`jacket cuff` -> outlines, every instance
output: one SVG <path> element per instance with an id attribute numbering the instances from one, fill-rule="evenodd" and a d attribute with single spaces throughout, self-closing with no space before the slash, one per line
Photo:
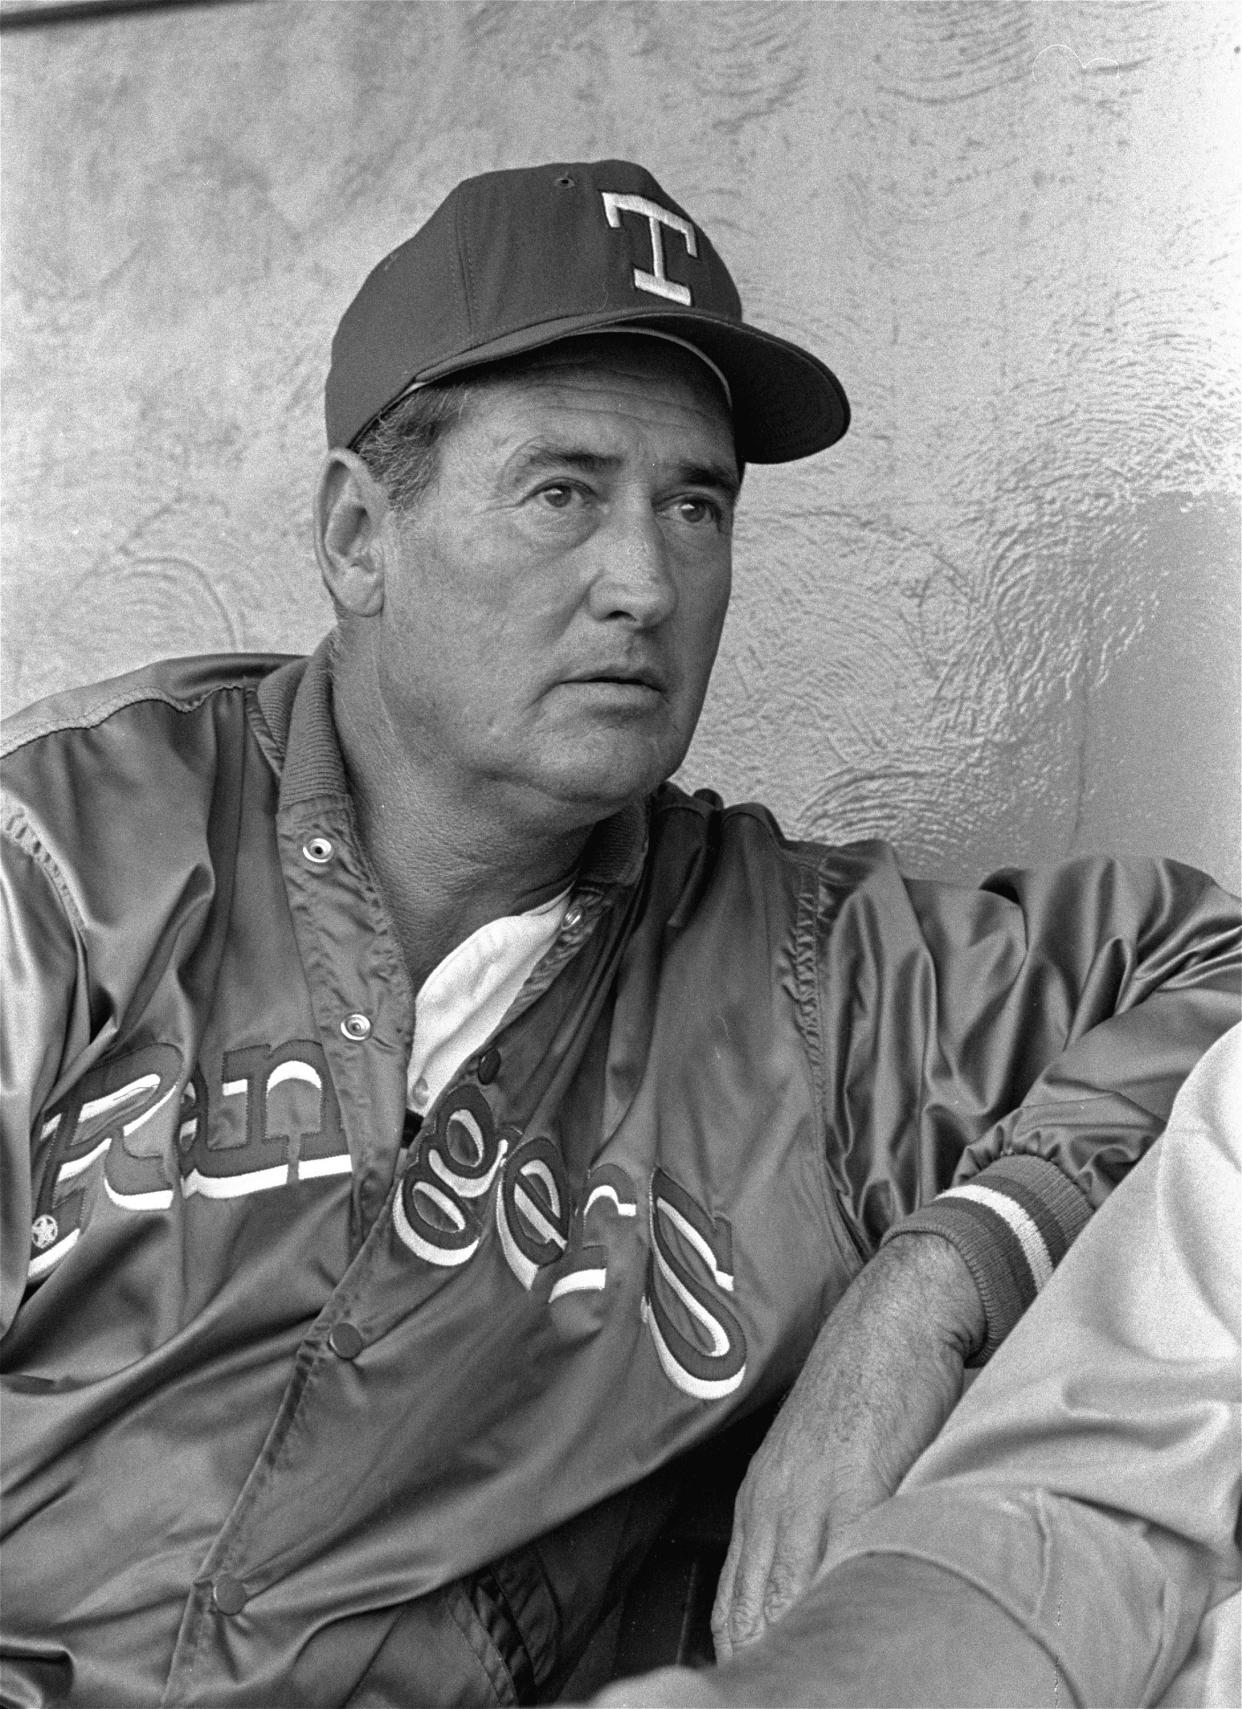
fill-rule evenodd
<path id="1" fill-rule="evenodd" d="M 1015 1154 L 1004 1156 L 961 1185 L 950 1188 L 888 1231 L 881 1245 L 906 1234 L 936 1234 L 948 1240 L 964 1260 L 978 1288 L 986 1317 L 986 1342 L 970 1363 L 979 1365 L 989 1358 L 1036 1296 L 1091 1215 L 1089 1199 L 1053 1163 L 1042 1157 Z"/>

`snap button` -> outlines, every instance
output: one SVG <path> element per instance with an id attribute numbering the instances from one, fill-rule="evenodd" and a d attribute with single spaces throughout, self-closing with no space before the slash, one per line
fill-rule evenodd
<path id="1" fill-rule="evenodd" d="M 333 843 L 325 837 L 318 836 L 310 838 L 303 846 L 302 854 L 309 863 L 320 865 L 328 863 L 332 858 L 334 851 Z"/>
<path id="2" fill-rule="evenodd" d="M 59 1226 L 56 1218 L 49 1214 L 38 1216 L 32 1223 L 31 1234 L 32 1243 L 38 1251 L 43 1251 L 55 1243 L 59 1233 Z"/>
<path id="3" fill-rule="evenodd" d="M 497 1077 L 501 1064 L 501 1057 L 499 1051 L 493 1046 L 487 1050 L 479 1060 L 477 1071 L 478 1080 L 484 1085 L 491 1084 Z"/>
<path id="4" fill-rule="evenodd" d="M 363 1349 L 364 1339 L 361 1333 L 353 1323 L 345 1321 L 334 1325 L 328 1336 L 328 1346 L 342 1360 L 354 1360 Z"/>
<path id="5" fill-rule="evenodd" d="M 372 1023 L 366 1015 L 361 1013 L 353 1013 L 346 1016 L 340 1023 L 340 1030 L 345 1037 L 353 1041 L 361 1041 L 369 1038 L 372 1028 Z"/>
<path id="6" fill-rule="evenodd" d="M 217 1609 L 223 1614 L 231 1615 L 241 1612 L 248 1600 L 248 1594 L 243 1583 L 232 1575 L 224 1574 L 214 1581 L 212 1588 L 212 1598 Z"/>

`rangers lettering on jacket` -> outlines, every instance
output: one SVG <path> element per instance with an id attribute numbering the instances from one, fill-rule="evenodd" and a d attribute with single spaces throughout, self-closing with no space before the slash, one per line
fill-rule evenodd
<path id="1" fill-rule="evenodd" d="M 315 1040 L 292 1040 L 278 1046 L 247 1045 L 224 1053 L 213 1086 L 198 1065 L 186 1077 L 181 1053 L 171 1044 L 151 1044 L 110 1060 L 86 1075 L 41 1124 L 28 1277 L 41 1282 L 75 1246 L 100 1200 L 132 1214 L 168 1213 L 179 1200 L 218 1203 L 352 1172 L 327 1060 Z M 419 1260 L 441 1268 L 465 1266 L 479 1249 L 492 1217 L 505 1261 L 519 1287 L 545 1290 L 549 1309 L 568 1296 L 607 1289 L 610 1255 L 640 1227 L 638 1189 L 615 1161 L 595 1165 L 576 1194 L 559 1149 L 550 1138 L 498 1124 L 480 1086 L 462 1082 L 443 1098 L 392 1198 L 392 1223 L 399 1239 Z M 672 1175 L 657 1167 L 649 1182 L 645 1210 L 651 1248 L 641 1309 L 660 1368 L 679 1389 L 699 1400 L 721 1399 L 739 1388 L 746 1374 L 746 1338 L 735 1311 L 731 1230 L 726 1218 L 712 1217 Z"/>
<path id="2" fill-rule="evenodd" d="M 610 1246 L 638 1221 L 638 1197 L 632 1180 L 618 1164 L 608 1161 L 589 1170 L 577 1201 L 559 1148 L 546 1136 L 523 1137 L 518 1129 L 497 1126 L 482 1091 L 465 1083 L 446 1095 L 404 1174 L 391 1211 L 397 1238 L 421 1260 L 442 1268 L 466 1265 L 483 1243 L 490 1209 L 509 1270 L 527 1292 L 544 1283 L 548 1307 L 567 1295 L 606 1289 Z M 740 1387 L 746 1375 L 746 1335 L 729 1301 L 734 1289 L 731 1228 L 724 1218 L 712 1218 L 665 1170 L 657 1168 L 650 1181 L 648 1207 L 651 1252 L 642 1310 L 661 1369 L 679 1389 L 699 1400 L 722 1399 Z"/>
<path id="3" fill-rule="evenodd" d="M 250 1046 L 223 1053 L 219 1078 L 212 1092 L 200 1067 L 185 1078 L 182 1053 L 171 1044 L 151 1044 L 108 1061 L 84 1076 L 65 1100 L 47 1112 L 40 1128 L 37 1152 L 38 1188 L 32 1223 L 29 1280 L 41 1281 L 75 1245 L 100 1194 L 120 1209 L 137 1212 L 168 1212 L 176 1198 L 233 1199 L 303 1181 L 351 1173 L 352 1163 L 344 1140 L 339 1108 L 322 1049 L 316 1041 L 295 1040 L 276 1047 Z"/>

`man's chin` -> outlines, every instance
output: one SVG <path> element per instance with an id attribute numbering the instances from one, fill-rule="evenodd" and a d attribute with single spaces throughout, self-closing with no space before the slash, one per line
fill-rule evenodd
<path id="1" fill-rule="evenodd" d="M 652 793 L 677 768 L 685 751 L 683 744 L 633 742 L 610 744 L 569 744 L 548 758 L 541 781 L 543 789 L 552 799 L 597 821 Z"/>

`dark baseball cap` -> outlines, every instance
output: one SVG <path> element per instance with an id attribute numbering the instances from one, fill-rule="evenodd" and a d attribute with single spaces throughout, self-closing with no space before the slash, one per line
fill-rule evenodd
<path id="1" fill-rule="evenodd" d="M 349 446 L 390 405 L 412 388 L 569 338 L 614 329 L 660 333 L 689 344 L 723 375 L 729 390 L 739 455 L 748 462 L 777 463 L 807 456 L 836 442 L 849 426 L 849 404 L 838 378 L 816 356 L 787 340 L 744 323 L 737 287 L 708 237 L 647 171 L 629 161 L 548 164 L 488 173 L 460 182 L 419 230 L 374 268 L 349 306 L 334 337 L 324 404 L 329 446 Z"/>

